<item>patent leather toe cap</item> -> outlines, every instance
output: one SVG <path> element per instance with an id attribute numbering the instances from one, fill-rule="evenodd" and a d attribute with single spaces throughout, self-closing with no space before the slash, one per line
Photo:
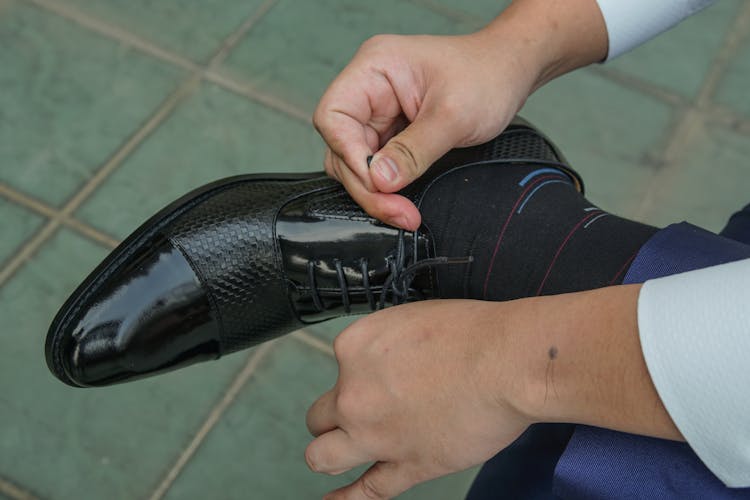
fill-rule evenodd
<path id="1" fill-rule="evenodd" d="M 179 249 L 166 239 L 158 236 L 138 248 L 119 265 L 113 260 L 95 282 L 84 283 L 70 303 L 61 310 L 51 327 L 46 351 L 48 366 L 61 381 L 74 386 L 94 386 L 107 385 L 172 369 L 219 356 L 218 326 L 207 295 L 194 271 Z"/>

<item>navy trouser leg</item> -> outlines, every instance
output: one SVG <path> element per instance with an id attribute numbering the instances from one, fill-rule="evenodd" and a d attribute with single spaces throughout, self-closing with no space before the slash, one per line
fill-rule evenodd
<path id="1" fill-rule="evenodd" d="M 721 232 L 720 234 L 725 237 L 750 245 L 750 203 L 741 210 L 731 216 L 725 228 Z"/>
<path id="2" fill-rule="evenodd" d="M 553 488 L 554 493 L 564 499 L 588 500 L 629 498 L 671 500 L 746 500 L 750 499 L 750 488 L 730 489 L 714 476 L 687 444 L 583 426 L 577 426 L 554 472 Z M 641 283 L 647 280 L 750 258 L 750 245 L 706 231 L 686 223 L 669 226 L 655 234 L 641 249 L 625 277 L 624 283 Z M 749 233 L 738 231 L 738 240 Z"/>
<path id="3" fill-rule="evenodd" d="M 513 499 L 534 500 L 548 500 L 552 498 L 552 484 L 555 467 L 576 426 L 568 424 L 537 424 L 532 426 L 512 444 L 487 462 L 479 472 L 467 496 L 467 500 Z"/>
<path id="4" fill-rule="evenodd" d="M 709 474 L 686 445 L 653 440 L 653 445 L 649 445 L 649 439 L 596 429 L 582 429 L 575 440 L 576 453 L 571 450 L 559 473 L 566 477 L 557 479 L 557 491 L 566 498 L 600 498 L 603 493 L 615 499 L 614 492 L 638 494 L 646 491 L 659 492 L 667 497 L 700 498 L 701 493 L 711 492 L 717 498 L 750 498 L 749 489 L 731 490 L 724 488 Z M 561 456 L 571 442 L 576 426 L 559 424 L 539 424 L 532 427 L 514 443 L 487 462 L 480 471 L 467 496 L 467 500 L 483 500 L 511 498 L 532 499 L 555 499 L 553 488 L 556 467 Z M 750 227 L 750 204 L 731 217 L 720 235 L 745 245 L 740 245 L 686 224 L 678 224 L 657 233 L 644 247 L 636 259 L 638 269 L 626 281 L 634 283 L 657 277 L 750 257 Z M 671 457 L 674 467 L 666 472 L 657 465 L 647 470 L 635 471 L 645 463 L 650 464 L 653 457 L 663 457 L 668 464 Z M 622 460 L 606 461 L 606 453 L 620 453 Z M 668 486 L 677 488 L 668 492 L 658 482 L 670 477 Z M 588 454 L 591 442 L 601 446 L 597 453 Z M 648 459 L 628 461 L 639 454 Z M 625 482 L 617 483 L 623 478 L 613 479 L 624 474 Z M 640 480 L 651 485 L 637 485 Z M 614 437 L 624 441 L 616 443 Z M 594 436 L 585 436 L 586 431 Z"/>

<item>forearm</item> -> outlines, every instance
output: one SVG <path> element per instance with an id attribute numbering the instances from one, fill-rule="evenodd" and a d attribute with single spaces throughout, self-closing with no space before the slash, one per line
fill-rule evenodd
<path id="1" fill-rule="evenodd" d="M 534 422 L 571 422 L 607 428 L 642 435 L 681 440 L 681 436 L 665 409 L 650 378 L 642 352 L 637 325 L 637 302 L 640 285 L 624 285 L 584 292 L 526 299 L 515 302 L 510 327 L 519 337 L 512 344 L 524 361 L 524 382 L 521 407 Z"/>
<path id="2" fill-rule="evenodd" d="M 487 37 L 487 46 L 497 50 L 506 50 L 510 47 L 522 56 L 528 70 L 536 74 L 535 90 L 549 81 L 570 71 L 605 59 L 608 51 L 608 37 L 605 23 L 596 0 L 516 0 L 484 29 L 477 35 Z"/>

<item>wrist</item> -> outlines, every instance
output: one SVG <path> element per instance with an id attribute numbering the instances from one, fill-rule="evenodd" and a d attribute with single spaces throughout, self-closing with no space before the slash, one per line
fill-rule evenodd
<path id="1" fill-rule="evenodd" d="M 663 406 L 649 375 L 642 353 L 637 326 L 637 301 L 641 285 L 622 285 L 590 291 L 518 300 L 525 325 L 517 330 L 519 337 L 517 356 L 524 358 L 523 395 L 518 399 L 521 410 L 534 422 L 564 422 L 590 425 L 633 433 L 680 440 L 680 435 Z"/>
<path id="2" fill-rule="evenodd" d="M 518 54 L 519 59 L 534 76 L 533 91 L 555 78 L 573 70 L 605 59 L 608 51 L 608 36 L 605 22 L 596 0 L 516 0 L 480 32 L 490 39 L 489 44 L 503 51 L 512 50 Z"/>

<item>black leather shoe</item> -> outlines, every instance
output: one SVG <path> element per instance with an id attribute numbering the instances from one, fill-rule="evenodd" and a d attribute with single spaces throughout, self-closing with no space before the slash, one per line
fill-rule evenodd
<path id="1" fill-rule="evenodd" d="M 554 167 L 581 191 L 582 183 L 547 138 L 518 118 L 502 135 L 484 145 L 452 151 L 436 163 L 427 174 L 404 191 L 422 209 L 423 225 L 416 233 L 404 232 L 376 221 L 361 210 L 339 184 L 320 173 L 296 175 L 244 175 L 214 182 L 190 193 L 161 210 L 124 241 L 84 281 L 62 307 L 52 323 L 45 343 L 48 367 L 61 381 L 74 386 L 101 386 L 136 379 L 244 349 L 312 323 L 347 314 L 367 312 L 408 301 L 435 298 L 477 297 L 477 292 L 453 279 L 440 280 L 439 268 L 456 268 L 460 277 L 471 269 L 470 256 L 440 254 L 446 247 L 429 227 L 445 222 L 431 220 L 429 206 L 441 203 L 434 187 L 447 183 L 467 184 L 471 175 L 487 178 L 480 183 L 492 182 L 491 172 L 503 165 L 535 164 Z"/>

